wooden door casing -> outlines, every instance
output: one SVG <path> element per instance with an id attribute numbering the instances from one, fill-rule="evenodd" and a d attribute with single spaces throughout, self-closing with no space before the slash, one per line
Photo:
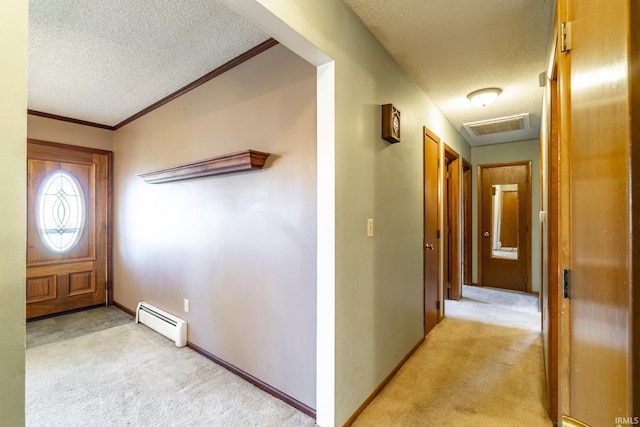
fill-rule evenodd
<path id="1" fill-rule="evenodd" d="M 500 164 L 482 165 L 478 166 L 479 217 L 478 272 L 480 285 L 526 292 L 531 292 L 530 276 L 531 265 L 530 242 L 531 216 L 531 189 L 530 185 L 531 167 L 531 161 Z M 519 244 L 517 260 L 497 258 L 492 257 L 492 247 L 491 242 L 493 238 L 492 218 L 492 188 L 493 184 L 518 184 L 518 193 L 519 203 L 518 238 Z"/>
<path id="2" fill-rule="evenodd" d="M 439 165 L 439 138 L 425 127 L 424 132 L 424 239 L 423 243 L 424 263 L 424 334 L 428 334 L 437 324 L 440 320 L 440 303 L 441 299 L 439 283 L 439 253 L 440 249 L 438 228 L 439 220 L 438 179 Z"/>
<path id="3" fill-rule="evenodd" d="M 109 201 L 109 174 L 111 153 L 102 151 L 29 140 L 27 148 L 27 213 L 27 262 L 25 291 L 26 295 L 26 315 L 28 319 L 107 303 L 107 278 L 110 265 L 109 247 L 110 243 L 108 221 L 110 216 Z M 84 196 L 84 227 L 74 246 L 63 252 L 53 251 L 47 247 L 38 227 L 37 212 L 37 195 L 46 179 L 58 170 L 74 176 Z"/>
<path id="4" fill-rule="evenodd" d="M 446 247 L 444 255 L 445 259 L 446 285 L 448 282 L 448 291 L 447 298 L 454 300 L 460 300 L 462 296 L 461 280 L 460 275 L 460 162 L 460 158 L 457 152 L 444 143 L 445 152 L 446 172 L 446 181 L 445 190 L 446 194 L 445 203 L 445 237 Z"/>
<path id="5" fill-rule="evenodd" d="M 548 203 L 548 211 L 546 224 L 547 230 L 547 244 L 542 255 L 542 259 L 546 261 L 546 280 L 543 281 L 541 302 L 547 302 L 542 306 L 543 316 L 543 335 L 546 335 L 546 350 L 547 398 L 549 405 L 549 414 L 552 420 L 559 420 L 561 385 L 566 388 L 568 382 L 560 372 L 568 373 L 569 360 L 562 359 L 563 353 L 560 347 L 560 326 L 562 313 L 568 313 L 568 307 L 560 308 L 563 303 L 558 266 L 559 256 L 559 242 L 560 174 L 560 151 L 557 70 L 557 62 L 554 62 L 553 77 L 546 82 L 550 87 L 550 123 L 548 147 L 548 187 L 547 191 Z"/>
<path id="6" fill-rule="evenodd" d="M 462 211 L 463 219 L 462 223 L 463 255 L 463 260 L 462 264 L 463 268 L 462 277 L 462 283 L 466 285 L 472 285 L 472 167 L 470 163 L 463 158 L 463 184 Z"/>

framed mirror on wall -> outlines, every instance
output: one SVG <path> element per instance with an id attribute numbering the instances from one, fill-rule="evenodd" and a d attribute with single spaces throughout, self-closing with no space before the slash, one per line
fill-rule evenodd
<path id="1" fill-rule="evenodd" d="M 491 212 L 492 218 L 491 247 L 491 257 L 498 258 L 518 260 L 519 234 L 519 209 L 518 184 L 498 184 L 492 186 L 492 201 Z"/>

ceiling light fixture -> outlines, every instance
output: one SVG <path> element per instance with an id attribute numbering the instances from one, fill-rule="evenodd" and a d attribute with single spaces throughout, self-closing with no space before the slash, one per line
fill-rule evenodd
<path id="1" fill-rule="evenodd" d="M 497 88 L 485 88 L 473 92 L 467 95 L 468 100 L 478 107 L 485 107 L 487 106 L 497 99 L 501 92 L 501 89 Z"/>

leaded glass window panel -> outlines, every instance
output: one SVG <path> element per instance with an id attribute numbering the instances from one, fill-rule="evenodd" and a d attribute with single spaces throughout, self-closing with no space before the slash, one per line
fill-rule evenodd
<path id="1" fill-rule="evenodd" d="M 45 245 L 54 252 L 65 252 L 71 250 L 78 242 L 83 230 L 85 222 L 85 200 L 80 184 L 72 174 L 64 171 L 55 171 L 44 179 L 37 196 L 37 219 L 39 231 Z"/>

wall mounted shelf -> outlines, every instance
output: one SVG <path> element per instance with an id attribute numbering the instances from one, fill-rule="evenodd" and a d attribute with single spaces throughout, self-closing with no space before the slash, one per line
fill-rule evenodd
<path id="1" fill-rule="evenodd" d="M 248 149 L 241 151 L 235 152 L 191 163 L 155 170 L 137 175 L 143 179 L 148 183 L 155 184 L 197 178 L 243 171 L 262 169 L 270 153 L 262 152 Z"/>

